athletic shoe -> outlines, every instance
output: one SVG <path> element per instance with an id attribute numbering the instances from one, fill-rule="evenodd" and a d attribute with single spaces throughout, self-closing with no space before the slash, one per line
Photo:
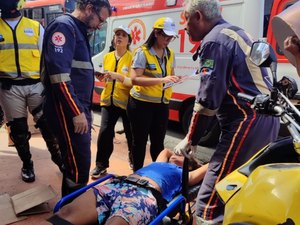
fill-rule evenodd
<path id="1" fill-rule="evenodd" d="M 107 173 L 107 168 L 105 167 L 96 165 L 96 167 L 92 170 L 91 175 L 91 177 L 96 179 L 103 175 Z"/>

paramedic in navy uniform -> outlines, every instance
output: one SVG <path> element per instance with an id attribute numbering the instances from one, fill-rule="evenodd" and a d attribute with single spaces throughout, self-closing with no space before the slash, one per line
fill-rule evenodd
<path id="1" fill-rule="evenodd" d="M 111 6 L 107 0 L 78 0 L 75 10 L 72 14 L 60 16 L 50 23 L 45 31 L 42 59 L 42 78 L 45 88 L 45 98 L 44 110 L 52 128 L 58 136 L 64 162 L 66 169 L 63 176 L 62 187 L 62 196 L 74 191 L 86 185 L 88 181 L 91 159 L 91 125 L 92 117 L 91 113 L 92 95 L 94 84 L 94 71 L 91 59 L 90 48 L 88 38 L 88 33 L 100 28 L 111 14 Z"/>
<path id="2" fill-rule="evenodd" d="M 180 152 L 189 149 L 195 151 L 198 142 L 213 116 L 217 116 L 222 132 L 215 152 L 210 160 L 209 167 L 198 194 L 197 201 L 196 219 L 194 221 L 198 224 L 222 224 L 224 205 L 220 202 L 214 188 L 215 184 L 232 171 L 244 163 L 261 148 L 277 138 L 279 127 L 279 118 L 259 114 L 245 101 L 236 96 L 240 92 L 253 96 L 260 94 L 270 94 L 271 83 L 266 70 L 255 66 L 249 59 L 249 55 L 252 41 L 246 33 L 240 28 L 233 26 L 222 19 L 219 0 L 185 0 L 184 12 L 187 22 L 186 29 L 193 41 L 202 41 L 199 53 L 200 63 L 200 77 L 201 81 L 194 106 L 194 111 L 188 133 L 185 138 L 174 148 L 175 152 Z"/>

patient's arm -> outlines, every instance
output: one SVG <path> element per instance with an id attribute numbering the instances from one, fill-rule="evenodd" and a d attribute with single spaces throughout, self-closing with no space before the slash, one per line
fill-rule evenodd
<path id="1" fill-rule="evenodd" d="M 168 149 L 164 149 L 159 155 L 157 158 L 156 162 L 169 162 L 169 161 L 177 165 L 182 166 L 184 157 L 182 156 L 176 155 L 172 150 Z M 204 177 L 208 167 L 208 163 L 200 167 L 195 170 L 189 172 L 189 186 L 192 186 L 198 183 L 203 180 Z"/>
<path id="2" fill-rule="evenodd" d="M 169 162 L 170 157 L 175 153 L 169 149 L 165 149 L 161 151 L 158 156 L 156 160 L 156 162 Z"/>
<path id="3" fill-rule="evenodd" d="M 189 186 L 191 186 L 195 185 L 201 181 L 202 181 L 205 175 L 208 168 L 208 164 L 209 166 L 208 162 L 207 164 L 205 164 L 197 169 L 189 172 Z"/>

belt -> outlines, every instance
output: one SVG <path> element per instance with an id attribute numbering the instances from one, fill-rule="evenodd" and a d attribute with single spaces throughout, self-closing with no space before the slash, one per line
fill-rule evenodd
<path id="1" fill-rule="evenodd" d="M 122 182 L 123 182 L 135 185 L 135 186 L 144 188 L 150 190 L 157 202 L 159 212 L 161 212 L 167 207 L 167 203 L 169 203 L 163 198 L 162 194 L 151 185 L 148 180 L 141 179 L 137 177 L 131 176 L 120 176 L 113 178 L 113 181 Z"/>

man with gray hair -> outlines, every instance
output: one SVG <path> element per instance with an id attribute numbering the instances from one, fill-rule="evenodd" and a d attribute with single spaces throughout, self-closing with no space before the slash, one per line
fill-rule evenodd
<path id="1" fill-rule="evenodd" d="M 215 0 L 185 0 L 184 11 L 187 23 L 186 30 L 193 41 L 202 41 L 196 56 L 200 58 L 199 72 L 201 81 L 194 105 L 194 110 L 188 133 L 184 139 L 174 148 L 175 152 L 195 151 L 199 140 L 208 127 L 212 118 L 216 116 L 219 122 L 222 133 L 215 151 L 209 163 L 209 167 L 198 194 L 196 216 L 193 224 L 221 224 L 223 220 L 224 206 L 218 197 L 214 188 L 216 183 L 244 163 L 261 148 L 277 138 L 279 127 L 279 119 L 256 113 L 247 102 L 236 96 L 240 92 L 253 96 L 260 94 L 269 94 L 272 83 L 269 78 L 266 69 L 255 66 L 249 59 L 252 41 L 242 29 L 228 23 L 222 18 L 219 1 Z"/>

